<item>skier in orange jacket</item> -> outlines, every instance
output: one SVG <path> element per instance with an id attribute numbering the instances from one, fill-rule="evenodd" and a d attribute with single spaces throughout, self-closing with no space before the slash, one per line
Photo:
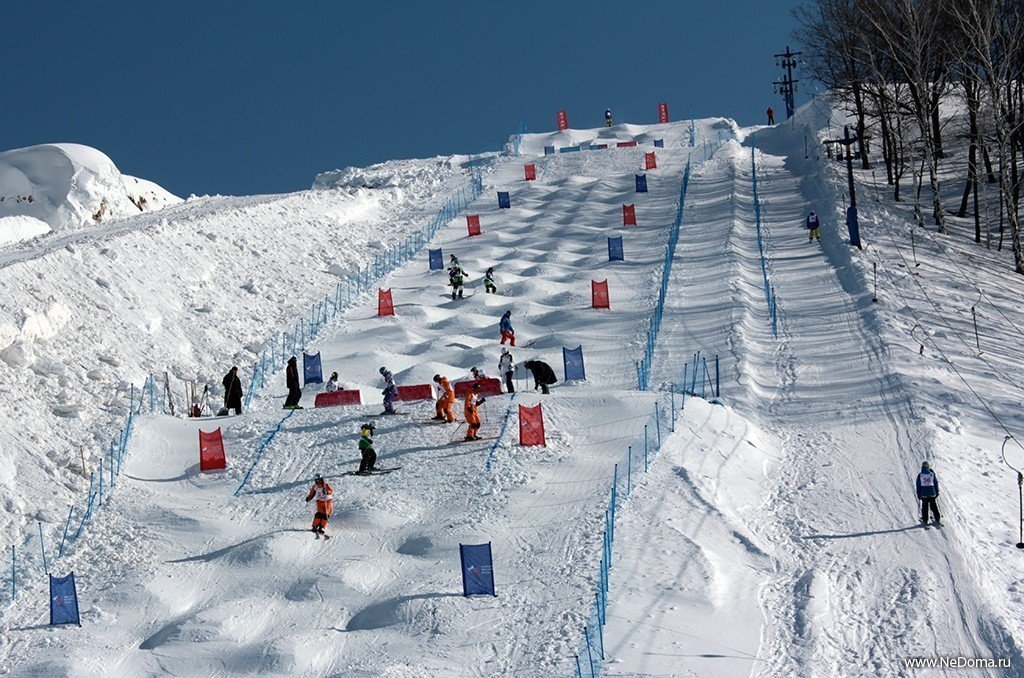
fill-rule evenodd
<path id="1" fill-rule="evenodd" d="M 442 420 L 450 423 L 456 420 L 453 409 L 456 398 L 454 390 L 447 377 L 436 374 L 433 379 L 439 386 L 442 392 L 436 402 L 435 415 L 432 420 Z"/>
<path id="2" fill-rule="evenodd" d="M 312 524 L 311 531 L 318 535 L 324 535 L 326 539 L 330 537 L 325 534 L 325 529 L 328 523 L 329 518 L 333 510 L 333 489 L 320 474 L 316 474 L 314 478 L 314 484 L 307 495 L 306 502 L 316 499 L 316 511 Z"/>
<path id="3" fill-rule="evenodd" d="M 486 402 L 486 399 L 479 395 L 480 387 L 479 383 L 474 383 L 471 391 L 467 393 L 464 402 L 464 412 L 467 425 L 467 434 L 464 440 L 468 441 L 481 439 L 477 434 L 481 425 L 481 421 L 479 415 L 478 406 Z"/>

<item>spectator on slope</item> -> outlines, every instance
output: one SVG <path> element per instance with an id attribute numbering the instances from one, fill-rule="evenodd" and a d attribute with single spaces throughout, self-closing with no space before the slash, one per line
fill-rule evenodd
<path id="1" fill-rule="evenodd" d="M 452 300 L 463 299 L 463 292 L 464 278 L 468 277 L 460 266 L 456 264 L 448 268 L 449 276 L 449 283 L 452 288 L 451 294 Z"/>
<path id="2" fill-rule="evenodd" d="M 543 394 L 549 394 L 549 386 L 557 382 L 555 375 L 551 367 L 547 364 L 538 360 L 532 360 L 524 363 L 523 366 L 532 373 L 535 383 L 534 389 L 541 388 Z"/>
<path id="3" fill-rule="evenodd" d="M 239 416 L 242 412 L 242 386 L 238 374 L 238 370 L 237 366 L 233 366 L 225 376 L 222 381 L 225 390 L 224 403 L 224 413 L 227 414 L 233 409 Z"/>
<path id="4" fill-rule="evenodd" d="M 478 406 L 486 402 L 486 399 L 479 394 L 480 390 L 480 384 L 474 383 L 471 391 L 467 393 L 464 402 L 464 413 L 467 426 L 467 433 L 464 439 L 466 441 L 478 440 L 481 438 L 477 434 L 481 425 L 481 421 L 479 415 Z"/>
<path id="5" fill-rule="evenodd" d="M 320 474 L 316 474 L 314 478 L 314 483 L 309 492 L 306 499 L 307 503 L 315 498 L 316 502 L 316 512 L 313 519 L 311 531 L 329 538 L 325 533 L 325 529 L 328 524 L 329 518 L 333 510 L 333 489 Z"/>
<path id="6" fill-rule="evenodd" d="M 500 342 L 503 346 L 507 340 L 510 341 L 510 345 L 514 347 L 516 346 L 515 339 L 515 333 L 510 320 L 511 315 L 511 311 L 507 310 L 503 315 L 499 323 L 499 329 L 501 333 L 501 338 Z"/>
<path id="7" fill-rule="evenodd" d="M 477 381 L 488 378 L 483 369 L 478 368 L 474 366 L 470 370 L 474 380 Z"/>
<path id="8" fill-rule="evenodd" d="M 286 383 L 288 390 L 288 395 L 283 406 L 284 409 L 303 409 L 299 404 L 302 394 L 299 379 L 297 365 L 297 358 L 293 355 L 288 361 L 286 369 Z"/>
<path id="9" fill-rule="evenodd" d="M 378 369 L 385 382 L 385 387 L 382 392 L 383 398 L 384 412 L 381 414 L 388 415 L 397 414 L 393 404 L 394 400 L 398 395 L 398 390 L 392 373 L 383 366 Z"/>
<path id="10" fill-rule="evenodd" d="M 768 106 L 767 111 L 768 125 L 775 125 L 774 112 L 773 107 Z"/>
<path id="11" fill-rule="evenodd" d="M 485 292 L 491 294 L 497 294 L 497 289 L 494 283 L 494 278 L 493 267 L 487 269 L 483 280 L 485 287 Z"/>
<path id="12" fill-rule="evenodd" d="M 435 374 L 433 379 L 439 386 L 441 393 L 436 403 L 434 420 L 441 420 L 450 423 L 454 422 L 456 418 L 453 412 L 453 408 L 456 398 L 454 390 L 447 377 Z"/>
<path id="13" fill-rule="evenodd" d="M 364 475 L 374 471 L 377 455 L 373 447 L 373 443 L 372 436 L 376 427 L 371 423 L 362 424 L 361 431 L 361 436 L 358 445 L 361 456 L 361 462 L 357 474 Z"/>
<path id="14" fill-rule="evenodd" d="M 605 115 L 604 113 L 606 127 L 611 127 L 613 124 L 612 117 L 612 113 L 610 108 L 606 108 Z"/>
<path id="15" fill-rule="evenodd" d="M 921 503 L 921 524 L 927 526 L 930 508 L 934 516 L 934 525 L 941 526 L 939 510 L 937 504 L 937 498 L 939 494 L 939 487 L 938 480 L 928 461 L 924 461 L 916 482 L 917 495 Z"/>
<path id="16" fill-rule="evenodd" d="M 806 229 L 807 227 L 810 242 L 816 239 L 820 241 L 819 219 L 814 210 L 811 210 L 806 219 Z"/>
<path id="17" fill-rule="evenodd" d="M 333 372 L 330 377 L 325 386 L 325 391 L 329 393 L 339 390 L 339 377 L 337 372 Z"/>
<path id="18" fill-rule="evenodd" d="M 513 358 L 508 348 L 503 347 L 501 356 L 499 357 L 498 368 L 499 374 L 504 376 L 504 380 L 507 391 L 511 394 L 515 392 L 513 381 L 513 377 L 515 369 Z"/>

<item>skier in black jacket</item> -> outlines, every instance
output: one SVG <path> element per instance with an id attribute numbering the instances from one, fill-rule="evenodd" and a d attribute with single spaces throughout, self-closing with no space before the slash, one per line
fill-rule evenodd
<path id="1" fill-rule="evenodd" d="M 286 382 L 289 391 L 283 407 L 286 409 L 303 409 L 298 405 L 301 399 L 302 393 L 299 380 L 297 365 L 297 358 L 293 355 L 288 361 L 286 371 Z"/>
<path id="2" fill-rule="evenodd" d="M 242 388 L 240 380 L 237 373 L 239 369 L 234 365 L 224 377 L 222 381 L 225 391 L 224 409 L 230 412 L 233 408 L 236 413 L 240 415 L 242 411 Z"/>
<path id="3" fill-rule="evenodd" d="M 555 375 L 551 367 L 547 364 L 538 360 L 531 360 L 524 363 L 523 366 L 532 373 L 535 383 L 534 389 L 541 388 L 543 394 L 549 394 L 549 386 L 557 382 Z"/>

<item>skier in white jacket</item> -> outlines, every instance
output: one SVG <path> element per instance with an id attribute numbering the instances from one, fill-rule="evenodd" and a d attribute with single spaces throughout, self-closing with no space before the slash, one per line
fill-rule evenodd
<path id="1" fill-rule="evenodd" d="M 505 385 L 508 392 L 511 393 L 515 392 L 513 381 L 513 377 L 515 369 L 513 358 L 508 348 L 503 347 L 501 357 L 499 358 L 498 369 L 499 374 L 504 376 Z"/>

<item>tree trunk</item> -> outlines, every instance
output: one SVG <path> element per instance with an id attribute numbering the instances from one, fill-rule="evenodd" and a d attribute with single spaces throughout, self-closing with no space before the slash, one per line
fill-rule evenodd
<path id="1" fill-rule="evenodd" d="M 863 101 L 863 93 L 859 82 L 854 81 L 853 86 L 853 91 L 857 120 L 856 131 L 857 129 L 858 147 L 861 158 L 862 169 L 869 169 L 871 168 L 868 156 L 868 149 L 865 138 L 866 132 L 865 113 Z"/>
<path id="2" fill-rule="evenodd" d="M 993 184 L 997 182 L 987 145 L 982 142 L 981 147 L 982 157 L 985 165 L 988 183 Z"/>
<path id="3" fill-rule="evenodd" d="M 941 89 L 939 86 L 935 86 L 931 93 L 931 122 L 934 154 L 936 159 L 940 159 L 945 158 L 942 142 L 941 133 L 941 127 L 939 113 L 939 104 Z"/>

